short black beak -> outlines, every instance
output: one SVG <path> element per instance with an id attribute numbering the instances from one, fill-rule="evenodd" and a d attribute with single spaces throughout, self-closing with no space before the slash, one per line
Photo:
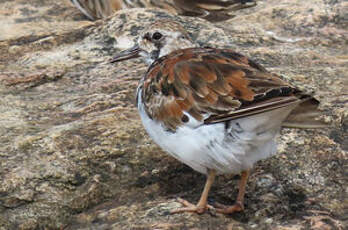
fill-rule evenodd
<path id="1" fill-rule="evenodd" d="M 129 59 L 134 58 L 140 57 L 139 53 L 141 50 L 138 45 L 133 46 L 133 47 L 126 50 L 122 51 L 119 53 L 108 62 L 113 63 Z"/>

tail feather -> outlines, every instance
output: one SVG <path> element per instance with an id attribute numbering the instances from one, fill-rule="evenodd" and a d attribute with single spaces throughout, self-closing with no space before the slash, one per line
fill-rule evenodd
<path id="1" fill-rule="evenodd" d="M 328 124 L 323 121 L 316 119 L 323 113 L 318 109 L 319 103 L 320 102 L 311 97 L 309 97 L 305 99 L 293 110 L 282 124 L 283 127 L 292 128 L 324 128 L 328 126 Z"/>

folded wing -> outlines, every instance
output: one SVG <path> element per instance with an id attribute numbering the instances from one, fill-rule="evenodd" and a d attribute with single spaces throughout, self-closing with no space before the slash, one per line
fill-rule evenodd
<path id="1" fill-rule="evenodd" d="M 284 123 L 287 127 L 301 127 L 306 128 L 323 127 L 322 123 L 314 119 L 319 113 L 317 100 L 293 87 L 276 75 L 269 72 L 261 66 L 246 57 L 228 49 L 194 48 L 177 51 L 155 62 L 150 68 L 144 81 L 143 101 L 149 116 L 161 121 L 168 129 L 174 130 L 180 125 L 187 122 L 187 114 L 206 124 L 218 123 L 249 116 L 292 105 L 299 104 Z"/>

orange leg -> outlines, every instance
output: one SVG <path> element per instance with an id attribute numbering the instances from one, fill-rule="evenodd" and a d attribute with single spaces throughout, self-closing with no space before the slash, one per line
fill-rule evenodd
<path id="1" fill-rule="evenodd" d="M 230 214 L 236 212 L 243 211 L 244 209 L 244 198 L 247 181 L 250 174 L 250 171 L 248 170 L 242 172 L 241 177 L 239 184 L 239 192 L 235 204 L 231 206 L 226 206 L 219 204 L 216 205 L 217 209 L 216 208 L 216 212 L 226 214 Z"/>
<path id="2" fill-rule="evenodd" d="M 171 211 L 172 215 L 173 213 L 190 212 L 195 212 L 200 214 L 205 212 L 207 209 L 212 208 L 211 206 L 207 204 L 208 195 L 211 187 L 214 181 L 216 173 L 214 170 L 209 170 L 205 186 L 200 198 L 199 203 L 198 201 L 197 205 L 192 204 L 189 202 L 180 198 L 177 200 L 185 206 L 184 208 L 181 208 Z"/>

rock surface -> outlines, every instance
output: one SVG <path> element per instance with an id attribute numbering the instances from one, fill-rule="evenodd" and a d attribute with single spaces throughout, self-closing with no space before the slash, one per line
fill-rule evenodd
<path id="1" fill-rule="evenodd" d="M 342 0 L 332 1 L 272 0 L 260 1 L 257 7 L 240 12 L 240 15 L 226 22 L 213 25 L 201 19 L 180 17 L 174 17 L 183 24 L 198 43 L 218 47 L 231 47 L 251 57 L 272 71 L 281 74 L 295 84 L 315 93 L 316 97 L 321 100 L 325 119 L 332 124 L 327 130 L 283 130 L 279 142 L 279 154 L 257 164 L 248 183 L 246 197 L 246 211 L 228 216 L 208 214 L 185 214 L 169 215 L 169 210 L 180 205 L 174 199 L 180 196 L 193 202 L 198 200 L 206 178 L 168 156 L 152 142 L 143 129 L 134 104 L 134 94 L 138 81 L 147 67 L 139 60 L 129 61 L 112 65 L 107 63 L 114 53 L 131 45 L 139 32 L 149 23 L 160 18 L 173 18 L 162 11 L 138 9 L 121 11 L 106 21 L 89 22 L 67 1 L 40 0 L 0 1 L 0 181 L 0 230 L 15 229 L 189 229 L 276 229 L 282 230 L 305 229 L 346 229 L 348 225 L 347 175 L 348 125 L 348 30 L 348 4 Z M 219 202 L 232 204 L 237 194 L 237 177 L 220 176 L 214 185 L 210 197 Z"/>

